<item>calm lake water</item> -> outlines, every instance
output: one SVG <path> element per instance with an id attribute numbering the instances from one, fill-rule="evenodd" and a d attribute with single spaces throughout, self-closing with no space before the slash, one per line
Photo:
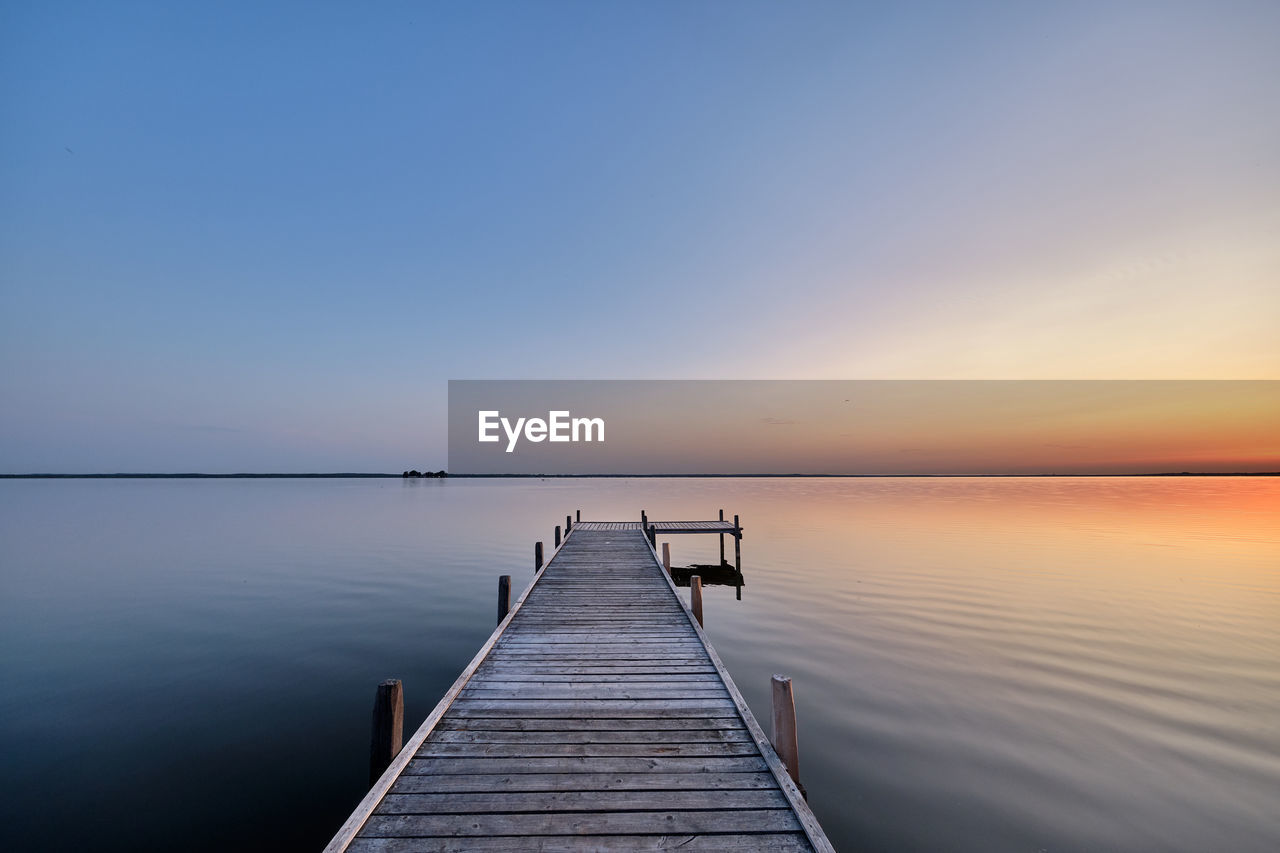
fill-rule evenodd
<path id="1" fill-rule="evenodd" d="M 388 676 L 405 680 L 407 732 L 417 727 L 493 628 L 497 575 L 510 572 L 519 587 L 532 578 L 532 545 L 577 508 L 589 519 L 711 518 L 719 508 L 743 516 L 745 589 L 707 588 L 706 617 L 710 637 L 758 718 L 768 721 L 770 673 L 790 673 L 796 684 L 802 773 L 814 809 L 838 850 L 1269 851 L 1280 849 L 1280 480 L 1272 478 L 1056 478 L 1052 479 L 620 480 L 485 481 L 287 480 L 0 481 L 0 848 L 11 850 L 319 850 L 362 796 L 366 786 L 369 715 L 375 684 Z M 715 537 L 671 537 L 676 563 L 716 561 Z"/>

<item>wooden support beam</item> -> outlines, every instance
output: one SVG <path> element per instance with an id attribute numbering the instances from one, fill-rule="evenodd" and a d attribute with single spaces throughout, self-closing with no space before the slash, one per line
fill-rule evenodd
<path id="1" fill-rule="evenodd" d="M 575 517 L 575 521 L 580 522 L 581 520 L 581 511 L 579 508 L 576 512 Z"/>
<path id="2" fill-rule="evenodd" d="M 792 779 L 799 786 L 798 744 L 792 678 L 775 673 L 771 678 L 772 692 L 772 720 L 773 728 L 772 741 L 775 749 Z"/>
<path id="3" fill-rule="evenodd" d="M 565 526 L 565 530 L 566 536 L 572 528 L 573 521 L 571 516 L 566 516 Z"/>
<path id="4" fill-rule="evenodd" d="M 399 679 L 388 679 L 378 685 L 372 715 L 372 730 L 370 760 L 370 786 L 375 783 L 402 749 L 403 723 L 403 686 Z"/>
<path id="5" fill-rule="evenodd" d="M 690 578 L 690 591 L 691 609 L 700 626 L 704 626 L 703 615 L 703 608 L 702 585 L 700 575 L 692 575 Z"/>
<path id="6" fill-rule="evenodd" d="M 510 603 L 511 575 L 503 575 L 499 577 L 498 592 L 497 622 L 500 624 L 509 612 Z"/>
<path id="7" fill-rule="evenodd" d="M 535 543 L 534 561 L 535 565 L 535 571 L 541 570 L 543 563 L 543 541 L 539 541 Z"/>
<path id="8" fill-rule="evenodd" d="M 648 525 L 648 536 L 652 547 L 656 548 L 656 527 L 652 525 Z"/>
<path id="9" fill-rule="evenodd" d="M 554 531 L 554 543 L 555 547 L 559 547 L 561 543 L 561 527 L 558 525 L 556 525 Z"/>

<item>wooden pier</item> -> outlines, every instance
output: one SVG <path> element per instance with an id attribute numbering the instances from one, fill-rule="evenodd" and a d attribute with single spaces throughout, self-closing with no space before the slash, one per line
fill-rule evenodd
<path id="1" fill-rule="evenodd" d="M 730 533 L 740 542 L 741 528 L 736 522 L 639 522 L 571 522 L 561 542 L 473 660 L 388 767 L 325 851 L 532 850 L 832 850 L 798 787 L 753 716 L 662 565 L 652 539 L 654 533 Z"/>

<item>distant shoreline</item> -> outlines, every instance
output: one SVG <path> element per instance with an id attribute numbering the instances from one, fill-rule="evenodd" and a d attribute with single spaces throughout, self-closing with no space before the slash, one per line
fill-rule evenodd
<path id="1" fill-rule="evenodd" d="M 126 473 L 72 474 L 34 473 L 22 474 L 0 474 L 0 479 L 315 479 L 402 478 L 401 474 L 345 472 L 333 473 L 232 473 L 228 474 L 208 473 Z"/>
<path id="2" fill-rule="evenodd" d="M 379 479 L 674 479 L 678 478 L 707 479 L 712 478 L 735 479 L 769 478 L 777 479 L 818 478 L 880 479 L 925 478 L 1076 478 L 1125 477 L 1267 477 L 1280 476 L 1280 472 L 1169 472 L 1147 473 L 1045 473 L 1011 474 L 978 473 L 970 474 L 846 474 L 834 473 L 812 474 L 751 474 L 745 473 L 725 474 L 450 474 L 444 477 L 406 477 L 402 474 L 380 473 L 337 472 L 333 473 L 135 473 L 71 474 L 35 473 L 19 474 L 0 474 L 0 479 Z"/>

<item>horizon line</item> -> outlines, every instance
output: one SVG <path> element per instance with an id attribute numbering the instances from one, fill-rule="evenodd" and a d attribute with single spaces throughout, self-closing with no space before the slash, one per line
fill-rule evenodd
<path id="1" fill-rule="evenodd" d="M 446 474 L 442 477 L 425 472 L 423 476 L 413 477 L 402 474 L 372 472 L 311 472 L 289 473 L 258 472 L 216 473 L 189 472 L 173 473 L 118 472 L 112 473 L 42 473 L 0 474 L 0 479 L 360 479 L 572 479 L 639 478 L 671 479 L 678 478 L 992 478 L 1091 477 L 1205 477 L 1280 476 L 1280 471 L 1217 472 L 1213 471 L 1183 471 L 1179 472 L 1076 472 L 998 473 L 760 473 L 657 473 L 517 474 Z"/>

